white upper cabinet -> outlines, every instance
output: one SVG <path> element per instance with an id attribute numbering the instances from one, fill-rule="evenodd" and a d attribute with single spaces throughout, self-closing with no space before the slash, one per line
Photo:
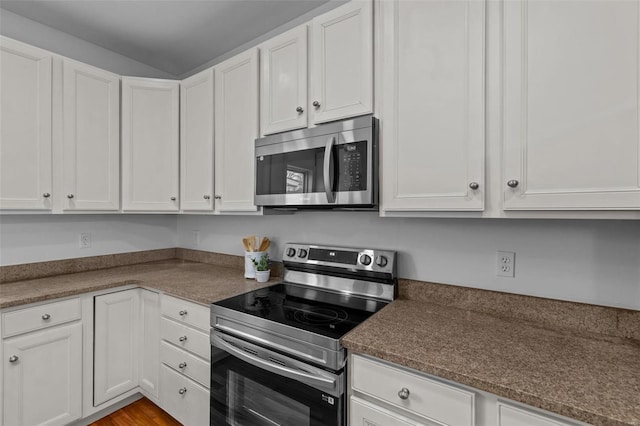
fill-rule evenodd
<path id="1" fill-rule="evenodd" d="M 312 38 L 311 95 L 310 99 L 313 110 L 313 122 L 317 124 L 373 112 L 373 25 L 372 2 L 355 0 L 313 19 L 312 24 Z"/>
<path id="2" fill-rule="evenodd" d="M 269 40 L 260 46 L 262 70 L 261 74 L 260 99 L 261 108 L 260 113 L 262 134 L 269 134 L 307 127 L 307 25 L 303 25 Z"/>
<path id="3" fill-rule="evenodd" d="M 179 171 L 179 81 L 122 77 L 122 173 L 123 211 L 178 211 Z"/>
<path id="4" fill-rule="evenodd" d="M 482 0 L 459 1 L 436 0 L 423 2 L 395 0 L 381 2 L 381 35 L 383 66 L 381 80 L 383 101 L 381 107 L 382 134 L 381 139 L 381 209 L 387 211 L 428 211 L 433 210 L 462 211 L 482 210 L 484 206 L 485 183 L 484 174 L 484 106 L 485 4 Z"/>
<path id="5" fill-rule="evenodd" d="M 180 205 L 182 210 L 197 211 L 212 211 L 214 204 L 213 192 L 214 178 L 214 76 L 213 67 L 181 82 L 180 105 L 180 120 L 181 124 L 180 135 L 180 180 L 181 192 Z"/>
<path id="6" fill-rule="evenodd" d="M 259 104 L 258 81 L 258 49 L 254 48 L 238 55 L 214 67 L 215 71 L 215 186 L 216 210 L 220 212 L 257 211 L 254 201 L 254 180 L 255 172 L 254 149 L 255 140 L 258 136 L 258 112 Z"/>
<path id="7" fill-rule="evenodd" d="M 120 140 L 120 78 L 116 75 L 81 63 L 65 59 L 63 63 L 63 191 L 59 196 L 64 197 L 63 210 L 119 210 Z"/>
<path id="8" fill-rule="evenodd" d="M 0 164 L 0 209 L 33 209 L 50 210 L 52 194 L 52 56 L 49 52 L 2 37 L 0 37 Z"/>
<path id="9" fill-rule="evenodd" d="M 640 209 L 640 139 L 639 135 L 640 33 L 640 1 L 521 1 L 504 1 L 504 170 L 501 190 L 504 195 L 504 208 L 508 210 L 607 210 Z"/>

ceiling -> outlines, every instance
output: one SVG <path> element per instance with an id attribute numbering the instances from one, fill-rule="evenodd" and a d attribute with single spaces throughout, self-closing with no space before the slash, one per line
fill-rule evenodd
<path id="1" fill-rule="evenodd" d="M 1 8 L 113 51 L 176 76 L 180 76 L 213 59 L 329 1 L 323 0 L 139 0 L 1 0 Z"/>

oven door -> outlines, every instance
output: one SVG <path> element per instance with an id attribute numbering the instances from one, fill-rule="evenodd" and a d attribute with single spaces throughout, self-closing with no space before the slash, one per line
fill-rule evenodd
<path id="1" fill-rule="evenodd" d="M 345 425 L 344 391 L 344 374 L 334 374 L 212 329 L 212 348 L 210 418 L 211 426 L 227 425 L 234 426 L 334 426 Z"/>

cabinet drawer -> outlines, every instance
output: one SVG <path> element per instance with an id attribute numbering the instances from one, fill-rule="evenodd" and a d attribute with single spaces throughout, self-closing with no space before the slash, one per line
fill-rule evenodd
<path id="1" fill-rule="evenodd" d="M 210 375 L 210 363 L 199 358 L 164 341 L 161 343 L 160 356 L 161 362 L 192 379 L 196 381 L 205 387 L 209 389 Z"/>
<path id="2" fill-rule="evenodd" d="M 498 426 L 572 426 L 577 423 L 570 423 L 562 420 L 549 417 L 518 407 L 507 405 L 502 402 L 498 402 Z"/>
<path id="3" fill-rule="evenodd" d="M 160 375 L 159 396 L 161 408 L 166 411 L 186 426 L 198 426 L 209 425 L 209 412 L 210 406 L 209 395 L 209 391 L 175 371 L 165 365 L 161 365 Z"/>
<path id="4" fill-rule="evenodd" d="M 163 294 L 161 297 L 161 314 L 174 319 L 178 322 L 196 327 L 204 331 L 208 331 L 210 327 L 210 311 L 208 307 L 200 305 L 177 298 Z"/>
<path id="5" fill-rule="evenodd" d="M 179 347 L 195 354 L 207 360 L 210 360 L 210 353 L 211 349 L 210 344 L 209 335 L 184 325 L 177 323 L 172 320 L 166 318 L 162 318 L 161 323 L 161 338 Z"/>
<path id="6" fill-rule="evenodd" d="M 51 326 L 77 320 L 81 318 L 81 308 L 79 298 L 49 303 L 2 314 L 3 333 L 3 337 L 7 337 L 41 329 Z"/>
<path id="7" fill-rule="evenodd" d="M 418 426 L 409 420 L 397 415 L 382 408 L 366 402 L 356 397 L 351 397 L 349 411 L 349 424 L 354 425 L 371 425 L 400 426 Z"/>
<path id="8" fill-rule="evenodd" d="M 392 405 L 443 424 L 454 426 L 473 426 L 475 417 L 474 410 L 475 395 L 471 392 L 427 378 L 418 374 L 412 374 L 404 370 L 365 358 L 357 356 L 352 356 L 352 386 L 355 391 L 372 396 Z M 409 390 L 406 399 L 399 398 L 399 392 L 404 389 Z"/>

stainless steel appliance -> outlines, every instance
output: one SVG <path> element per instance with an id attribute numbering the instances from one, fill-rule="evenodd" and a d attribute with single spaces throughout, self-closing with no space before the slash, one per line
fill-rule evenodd
<path id="1" fill-rule="evenodd" d="M 378 166 L 377 119 L 368 115 L 352 119 L 325 124 L 312 128 L 299 130 L 268 136 L 255 141 L 256 170 L 255 197 L 255 205 L 276 207 L 369 208 L 377 205 L 378 189 Z"/>
<path id="2" fill-rule="evenodd" d="M 394 299 L 397 291 L 396 252 L 386 250 L 351 248 L 287 243 L 283 254 L 284 272 L 282 283 L 211 304 L 211 336 L 212 354 L 211 377 L 211 425 L 253 426 L 258 425 L 305 426 L 346 426 L 346 351 L 339 341 L 344 335 Z"/>

